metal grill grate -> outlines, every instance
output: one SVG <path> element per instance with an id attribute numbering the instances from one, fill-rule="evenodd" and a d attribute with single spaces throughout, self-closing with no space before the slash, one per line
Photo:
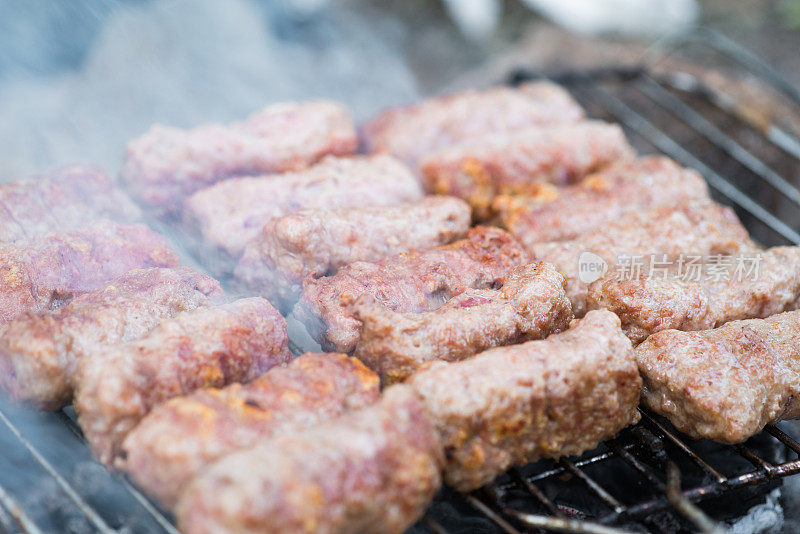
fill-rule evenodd
<path id="1" fill-rule="evenodd" d="M 737 503 L 745 503 L 773 488 L 777 479 L 800 472 L 800 444 L 776 426 L 768 426 L 762 434 L 742 445 L 725 446 L 701 442 L 689 444 L 660 419 L 642 410 L 642 422 L 578 460 L 562 459 L 557 462 L 543 462 L 512 470 L 492 484 L 462 498 L 479 513 L 491 520 L 497 531 L 512 534 L 537 529 L 559 532 L 595 533 L 700 531 L 705 532 L 721 532 L 720 527 L 695 503 L 740 494 Z M 431 515 L 423 521 L 427 528 L 437 533 L 450 532 L 447 521 L 454 523 L 453 531 L 460 530 L 459 521 L 442 520 Z M 742 495 L 742 491 L 752 486 L 764 491 Z M 790 450 L 794 459 L 786 459 Z"/>
<path id="2" fill-rule="evenodd" d="M 761 488 L 761 495 L 773 488 L 779 478 L 800 473 L 800 444 L 774 424 L 744 445 L 727 446 L 684 440 L 666 421 L 642 410 L 642 422 L 579 459 L 544 462 L 514 470 L 486 488 L 462 497 L 475 513 L 492 521 L 496 531 L 514 534 L 532 529 L 582 533 L 702 531 L 719 533 L 722 529 L 695 503 L 718 501 L 710 509 L 724 516 L 723 498 L 739 495 L 737 516 L 746 511 L 749 494 L 741 495 L 744 488 Z M 716 199 L 733 207 L 756 239 L 766 245 L 800 244 L 800 221 L 796 217 L 800 194 L 796 182 L 800 175 L 800 141 L 783 126 L 763 121 L 763 115 L 742 107 L 730 95 L 711 89 L 690 73 L 655 69 L 656 64 L 688 47 L 701 47 L 714 53 L 722 65 L 731 61 L 777 91 L 800 114 L 800 93 L 759 60 L 716 32 L 702 31 L 685 40 L 654 48 L 642 67 L 631 69 L 605 69 L 592 72 L 538 73 L 520 69 L 509 78 L 512 85 L 544 76 L 566 86 L 594 117 L 620 123 L 641 153 L 663 153 L 704 175 Z M 423 522 L 428 529 L 437 533 L 450 532 L 446 521 L 430 516 Z M 452 530 L 460 530 L 458 520 Z"/>
<path id="3" fill-rule="evenodd" d="M 541 530 L 590 533 L 633 531 L 675 532 L 681 530 L 712 532 L 718 528 L 707 512 L 711 501 L 715 518 L 738 515 L 777 484 L 779 478 L 800 472 L 800 444 L 775 425 L 740 446 L 685 441 L 663 420 L 643 411 L 641 422 L 582 458 L 540 462 L 509 472 L 489 486 L 466 496 L 445 490 L 415 530 L 439 533 L 469 531 L 516 533 Z M 640 69 L 545 74 L 568 87 L 592 115 L 621 123 L 641 152 L 662 152 L 704 174 L 719 200 L 733 206 L 755 238 L 766 245 L 800 244 L 800 191 L 787 176 L 800 177 L 800 140 L 786 126 L 764 121 L 723 92 L 712 90 L 686 72 L 653 68 L 665 58 L 693 46 L 717 56 L 720 63 L 734 64 L 739 71 L 746 71 L 781 93 L 794 110 L 800 112 L 800 91 L 785 82 L 759 60 L 718 34 L 702 31 L 685 40 L 654 48 Z M 0 532 L 177 532 L 169 517 L 123 477 L 111 475 L 93 461 L 71 409 L 56 413 L 39 413 L 0 400 Z M 521 70 L 513 75 L 512 84 L 538 75 Z M 725 510 L 734 495 L 737 509 Z"/>

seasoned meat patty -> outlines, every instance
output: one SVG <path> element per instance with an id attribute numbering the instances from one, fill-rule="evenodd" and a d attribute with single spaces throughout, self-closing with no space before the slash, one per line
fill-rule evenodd
<path id="1" fill-rule="evenodd" d="M 143 225 L 125 225 L 105 221 L 74 230 L 50 233 L 40 238 L 0 245 L 0 323 L 9 321 L 23 313 L 54 309 L 82 294 L 102 288 L 106 282 L 132 269 L 151 267 L 176 267 L 179 262 L 177 255 L 171 250 L 163 237 Z"/>
<path id="2" fill-rule="evenodd" d="M 362 294 L 370 294 L 389 310 L 400 312 L 420 312 L 435 309 L 454 296 L 470 288 L 479 289 L 497 286 L 512 268 L 527 263 L 528 255 L 506 231 L 490 227 L 476 227 L 471 229 L 465 239 L 426 251 L 417 251 L 381 259 L 374 262 L 355 262 L 343 268 L 334 276 L 306 280 L 300 300 L 293 310 L 293 315 L 325 349 L 348 353 L 354 350 L 360 334 L 361 322 L 354 317 L 351 306 Z"/>
<path id="3" fill-rule="evenodd" d="M 667 157 L 652 156 L 616 163 L 587 177 L 577 184 L 560 187 L 544 184 L 533 194 L 496 197 L 492 207 L 498 215 L 501 225 L 507 229 L 523 244 L 530 247 L 535 243 L 573 239 L 608 224 L 622 219 L 629 213 L 664 206 L 676 206 L 695 200 L 709 198 L 706 183 L 696 171 L 683 168 Z"/>
<path id="4" fill-rule="evenodd" d="M 362 135 L 367 151 L 389 151 L 413 167 L 422 156 L 432 151 L 483 137 L 490 134 L 508 132 L 536 125 L 549 125 L 567 122 L 576 122 L 584 118 L 583 110 L 563 88 L 549 82 L 526 83 L 518 88 L 497 87 L 482 91 L 472 90 L 438 97 L 405 107 L 390 109 L 382 112 L 362 127 Z"/>
<path id="5" fill-rule="evenodd" d="M 428 154 L 420 163 L 425 188 L 429 192 L 452 195 L 465 200 L 473 207 L 474 216 L 479 220 L 485 220 L 492 215 L 491 205 L 496 196 L 502 194 L 521 194 L 534 192 L 544 183 L 565 184 L 574 182 L 616 161 L 632 159 L 634 154 L 620 126 L 596 121 L 586 121 L 577 123 L 533 128 L 483 137 L 462 145 L 458 145 Z"/>
<path id="6" fill-rule="evenodd" d="M 141 211 L 125 193 L 120 190 L 102 169 L 90 166 L 74 165 L 53 170 L 41 176 L 0 184 L 0 243 L 7 243 L 40 237 L 49 232 L 71 230 L 102 220 L 113 220 L 119 222 L 136 222 L 141 216 Z"/>
<path id="7" fill-rule="evenodd" d="M 303 280 L 334 274 L 342 267 L 356 261 L 373 261 L 385 256 L 391 256 L 414 249 L 422 250 L 445 244 L 464 237 L 470 224 L 470 207 L 454 197 L 430 196 L 418 202 L 387 207 L 366 207 L 304 210 L 268 221 L 258 236 L 249 243 L 235 271 L 236 278 L 243 289 L 266 297 L 284 313 L 289 313 L 299 297 Z"/>
<path id="8" fill-rule="evenodd" d="M 572 318 L 571 305 L 564 291 L 565 279 L 550 264 L 537 262 L 513 269 L 502 281 L 500 289 L 468 289 L 451 299 L 438 309 L 420 313 L 400 313 L 392 311 L 378 303 L 372 295 L 364 294 L 354 305 L 354 318 L 364 324 L 354 354 L 380 375 L 384 382 L 403 381 L 426 361 L 437 360 L 454 361 L 466 359 L 488 348 L 542 338 L 567 328 Z"/>
<path id="9" fill-rule="evenodd" d="M 669 258 L 681 254 L 697 254 L 702 255 L 729 254 L 756 249 L 747 232 L 731 209 L 708 201 L 697 201 L 677 207 L 662 207 L 640 212 L 630 212 L 622 219 L 598 228 L 574 240 L 533 244 L 530 248 L 536 259 L 554 264 L 567 280 L 567 293 L 571 300 L 574 314 L 579 317 L 586 313 L 588 284 L 593 281 L 579 275 L 581 264 L 602 260 L 606 262 L 610 272 L 617 268 L 618 262 L 626 256 L 648 255 L 652 254 Z"/>
<path id="10" fill-rule="evenodd" d="M 441 484 L 442 449 L 434 428 L 421 403 L 411 390 L 401 384 L 388 389 L 377 404 L 303 431 L 278 436 L 250 449 L 229 455 L 211 466 L 194 480 L 180 499 L 176 513 L 181 531 L 190 534 L 229 532 L 248 533 L 310 533 L 321 534 L 365 532 L 400 534 L 421 517 Z"/>
<path id="11" fill-rule="evenodd" d="M 246 385 L 234 384 L 222 389 L 204 389 L 187 396 L 173 399 L 157 407 L 134 428 L 123 442 L 120 466 L 140 487 L 167 507 L 173 507 L 186 484 L 212 462 L 235 451 L 246 449 L 263 442 L 272 436 L 296 431 L 333 418 L 347 411 L 364 407 L 376 401 L 379 396 L 379 381 L 377 376 L 357 360 L 342 354 L 320 354 L 308 353 L 293 360 L 285 367 L 276 367 Z"/>
<path id="12" fill-rule="evenodd" d="M 445 482 L 459 491 L 468 491 L 486 484 L 513 465 L 521 465 L 537 459 L 579 454 L 596 446 L 638 420 L 638 406 L 641 384 L 631 344 L 619 327 L 619 319 L 609 311 L 592 311 L 567 331 L 542 340 L 488 350 L 469 360 L 451 363 L 441 361 L 429 363 L 406 382 L 421 395 L 442 439 L 446 451 Z"/>
<path id="13" fill-rule="evenodd" d="M 406 167 L 390 156 L 378 155 L 347 158 L 326 158 L 318 164 L 304 171 L 279 175 L 232 179 L 198 192 L 186 200 L 184 216 L 186 226 L 198 234 L 208 250 L 219 253 L 229 264 L 226 270 L 232 270 L 247 244 L 261 233 L 264 226 L 271 218 L 285 215 L 304 208 L 337 208 L 392 205 L 420 200 L 423 196 L 419 183 Z"/>
<path id="14" fill-rule="evenodd" d="M 136 269 L 108 282 L 103 288 L 81 295 L 57 310 L 24 313 L 12 321 L 0 327 L 0 386 L 6 395 L 46 409 L 60 409 L 72 399 L 71 377 L 78 362 L 86 353 L 103 350 L 103 346 L 138 339 L 145 335 L 163 320 L 186 310 L 221 301 L 223 294 L 218 282 L 207 276 L 185 268 L 167 268 Z"/>
<path id="15" fill-rule="evenodd" d="M 703 265 L 696 277 L 687 279 L 687 273 L 669 272 L 662 275 L 622 279 L 612 274 L 590 285 L 588 295 L 588 308 L 593 309 L 605 308 L 615 312 L 621 319 L 623 328 L 634 343 L 638 343 L 655 332 L 671 329 L 686 330 L 705 330 L 735 320 L 767 317 L 774 314 L 797 308 L 800 295 L 800 247 L 778 247 L 762 252 L 754 252 L 739 256 L 715 257 Z"/>
<path id="16" fill-rule="evenodd" d="M 705 438 L 727 443 L 739 443 L 760 431 L 767 423 L 800 417 L 800 406 L 797 401 L 800 396 L 800 312 L 793 311 L 766 318 L 730 322 L 716 329 L 693 332 L 667 330 L 653 334 L 636 348 L 636 357 L 644 382 L 643 402 L 649 408 L 669 418 L 676 428 L 696 438 Z"/>
<path id="17" fill-rule="evenodd" d="M 84 355 L 79 362 L 74 377 L 75 394 L 74 401 L 79 423 L 95 455 L 107 466 L 119 455 L 121 442 L 132 428 L 157 405 L 171 398 L 187 394 L 204 387 L 219 387 L 235 382 L 248 382 L 269 369 L 290 360 L 285 320 L 262 298 L 240 299 L 229 304 L 186 311 L 164 321 L 142 339 L 106 347 Z"/>
<path id="18" fill-rule="evenodd" d="M 129 189 L 144 203 L 149 205 L 160 215 L 174 215 L 180 210 L 182 200 L 193 193 L 220 180 L 236 176 L 294 171 L 307 167 L 326 155 L 345 155 L 354 153 L 358 145 L 357 134 L 348 111 L 340 104 L 328 101 L 314 101 L 301 103 L 285 103 L 269 106 L 255 113 L 244 121 L 227 125 L 206 125 L 190 130 L 155 125 L 146 133 L 128 144 L 122 175 Z"/>

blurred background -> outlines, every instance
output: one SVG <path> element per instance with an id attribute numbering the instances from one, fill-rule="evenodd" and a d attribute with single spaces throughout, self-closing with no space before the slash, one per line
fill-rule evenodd
<path id="1" fill-rule="evenodd" d="M 635 61 L 658 39 L 704 24 L 720 30 L 766 59 L 800 86 L 800 0 L 409 0 L 403 1 L 329 0 L 0 0 L 0 157 L 0 180 L 8 180 L 72 161 L 96 161 L 115 171 L 128 139 L 144 131 L 154 122 L 186 127 L 203 122 L 235 120 L 270 102 L 323 96 L 345 101 L 362 120 L 384 107 L 409 102 L 421 96 L 469 85 L 486 85 L 501 80 L 506 72 L 517 65 L 560 68 Z"/>

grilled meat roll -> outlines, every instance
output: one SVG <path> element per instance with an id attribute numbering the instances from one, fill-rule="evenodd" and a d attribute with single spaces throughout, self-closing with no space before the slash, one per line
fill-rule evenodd
<path id="1" fill-rule="evenodd" d="M 583 110 L 564 89 L 550 82 L 526 83 L 517 88 L 497 87 L 482 91 L 472 90 L 429 99 L 413 105 L 383 111 L 361 128 L 366 151 L 386 151 L 395 155 L 413 167 L 426 154 L 434 150 L 459 144 L 495 133 L 509 132 L 537 125 L 550 125 L 581 120 L 584 116 Z"/>
<path id="2" fill-rule="evenodd" d="M 180 210 L 182 200 L 193 193 L 220 180 L 237 176 L 302 170 L 327 155 L 346 155 L 354 153 L 358 145 L 357 134 L 348 111 L 340 104 L 328 101 L 313 101 L 301 103 L 285 103 L 269 106 L 255 113 L 242 122 L 225 125 L 205 125 L 189 130 L 156 125 L 143 135 L 129 142 L 121 177 L 136 197 L 162 215 L 174 215 Z"/>
<path id="3" fill-rule="evenodd" d="M 611 275 L 590 285 L 588 295 L 588 308 L 593 309 L 605 308 L 615 312 L 621 319 L 623 328 L 634 343 L 639 343 L 655 332 L 671 329 L 686 330 L 701 330 L 713 328 L 729 321 L 765 317 L 797 308 L 800 297 L 800 247 L 777 247 L 761 252 L 755 251 L 737 256 L 722 256 L 707 258 L 705 264 L 701 264 L 696 276 L 690 273 L 682 273 L 677 265 L 664 275 L 647 276 L 646 272 L 639 277 L 619 280 L 616 276 Z"/>
<path id="4" fill-rule="evenodd" d="M 511 269 L 527 262 L 528 255 L 516 241 L 503 230 L 490 227 L 477 227 L 470 229 L 465 239 L 426 251 L 417 251 L 381 259 L 374 262 L 356 262 L 341 269 L 333 276 L 306 280 L 299 303 L 294 308 L 293 315 L 325 349 L 349 353 L 353 351 L 360 336 L 361 322 L 354 317 L 351 305 L 363 294 L 370 294 L 389 310 L 400 312 L 420 312 L 435 309 L 454 296 L 470 288 L 479 289 L 497 286 Z"/>
<path id="5" fill-rule="evenodd" d="M 253 448 L 229 455 L 211 466 L 194 480 L 180 499 L 176 512 L 180 529 L 188 534 L 228 532 L 253 533 L 303 532 L 321 534 L 363 532 L 402 533 L 422 515 L 440 486 L 443 455 L 440 443 L 429 417 L 414 392 L 401 384 L 386 390 L 377 404 L 299 432 L 275 437 Z"/>
<path id="6" fill-rule="evenodd" d="M 72 230 L 102 220 L 111 220 L 124 223 L 134 222 L 141 218 L 141 211 L 121 189 L 117 188 L 106 172 L 95 166 L 74 165 L 53 170 L 41 176 L 0 184 L 0 243 L 7 243 L 40 237 L 50 232 Z"/>
<path id="7" fill-rule="evenodd" d="M 705 255 L 730 254 L 757 249 L 733 211 L 729 208 L 707 201 L 699 201 L 676 207 L 662 207 L 642 212 L 628 213 L 625 218 L 594 230 L 574 240 L 533 244 L 530 249 L 536 259 L 552 263 L 567 279 L 567 293 L 570 298 L 575 316 L 579 317 L 586 313 L 588 284 L 596 280 L 581 279 L 580 266 L 589 262 L 604 261 L 612 271 L 626 257 L 653 255 L 669 259 L 685 253 Z"/>
<path id="8" fill-rule="evenodd" d="M 78 421 L 95 455 L 107 466 L 119 455 L 121 442 L 132 428 L 157 405 L 174 397 L 185 395 L 203 387 L 219 387 L 235 382 L 248 382 L 274 366 L 290 361 L 285 320 L 262 298 L 239 299 L 229 304 L 186 311 L 166 320 L 140 340 L 115 345 L 84 355 L 78 364 L 73 381 L 75 388 L 74 405 L 78 414 Z"/>
<path id="9" fill-rule="evenodd" d="M 561 187 L 541 183 L 535 193 L 526 195 L 498 196 L 492 206 L 503 226 L 522 243 L 530 248 L 534 243 L 574 239 L 610 223 L 623 219 L 629 213 L 665 206 L 676 206 L 695 200 L 709 199 L 708 188 L 702 177 L 695 171 L 681 167 L 669 158 L 653 156 L 617 163 L 590 175 L 578 183 Z"/>
<path id="10" fill-rule="evenodd" d="M 174 267 L 178 265 L 178 257 L 169 247 L 164 238 L 143 225 L 125 225 L 104 221 L 80 229 L 50 233 L 41 238 L 0 245 L 0 323 L 9 321 L 24 313 L 55 309 L 79 295 L 102 288 L 110 280 L 132 269 L 152 267 Z"/>
<path id="11" fill-rule="evenodd" d="M 293 360 L 285 367 L 277 367 L 247 384 L 234 384 L 222 389 L 203 389 L 184 397 L 173 399 L 155 408 L 131 431 L 123 442 L 120 466 L 137 484 L 167 507 L 173 507 L 185 486 L 207 466 L 216 460 L 233 452 L 249 448 L 274 436 L 296 431 L 336 417 L 348 411 L 365 407 L 375 402 L 379 396 L 379 381 L 377 376 L 357 360 L 342 354 L 323 354 L 307 353 Z"/>
<path id="12" fill-rule="evenodd" d="M 607 311 L 593 311 L 567 331 L 542 340 L 488 350 L 469 360 L 453 363 L 432 361 L 405 382 L 421 395 L 442 439 L 446 451 L 445 482 L 459 491 L 468 491 L 486 484 L 513 465 L 520 465 L 539 459 L 579 454 L 596 446 L 639 419 L 637 408 L 641 385 L 631 344 L 620 329 L 618 317 Z"/>
<path id="13" fill-rule="evenodd" d="M 676 428 L 696 438 L 704 438 L 727 443 L 738 443 L 757 433 L 768 423 L 800 417 L 800 406 L 797 400 L 800 396 L 800 312 L 793 311 L 762 319 L 734 321 L 715 329 L 693 332 L 667 330 L 653 334 L 635 349 L 640 372 L 644 380 L 643 401 L 646 406 L 670 419 Z"/>
<path id="14" fill-rule="evenodd" d="M 59 409 L 71 400 L 73 391 L 71 379 L 78 361 L 87 353 L 103 350 L 103 346 L 140 339 L 164 320 L 186 310 L 221 302 L 223 294 L 218 282 L 207 276 L 185 268 L 163 268 L 136 269 L 110 281 L 101 289 L 81 295 L 57 310 L 25 313 L 0 328 L 0 386 L 5 393 L 15 399 L 25 401 L 46 409 Z"/>
<path id="15" fill-rule="evenodd" d="M 420 200 L 423 195 L 417 180 L 403 164 L 388 155 L 341 158 L 328 157 L 307 170 L 285 174 L 234 179 L 225 181 L 196 193 L 186 200 L 184 212 L 185 225 L 198 235 L 206 250 L 220 254 L 225 269 L 232 270 L 248 243 L 260 234 L 264 226 L 271 218 L 285 215 L 304 208 L 337 208 L 392 205 Z"/>
<path id="16" fill-rule="evenodd" d="M 420 163 L 424 186 L 428 192 L 451 195 L 466 200 L 472 207 L 476 220 L 487 220 L 492 214 L 491 206 L 496 196 L 502 194 L 521 194 L 535 192 L 544 183 L 563 185 L 574 182 L 616 161 L 632 159 L 634 154 L 621 128 L 617 125 L 594 121 L 586 121 L 573 124 L 531 128 L 510 133 L 491 135 L 471 142 L 430 153 Z"/>
<path id="17" fill-rule="evenodd" d="M 386 207 L 374 207 L 304 210 L 268 221 L 258 236 L 249 243 L 235 271 L 236 280 L 242 288 L 267 298 L 283 312 L 288 313 L 299 297 L 303 280 L 335 274 L 340 268 L 356 261 L 373 261 L 381 257 L 394 255 L 411 250 L 422 250 L 449 243 L 464 236 L 470 224 L 470 211 L 466 203 L 452 197 L 430 196 L 418 202 Z"/>
<path id="18" fill-rule="evenodd" d="M 438 309 L 420 313 L 400 313 L 391 311 L 380 304 L 371 295 L 365 294 L 354 305 L 354 318 L 364 324 L 354 354 L 379 374 L 384 382 L 403 381 L 425 362 L 433 360 L 455 361 L 466 359 L 488 348 L 542 338 L 567 328 L 572 318 L 571 305 L 564 291 L 565 279 L 551 265 L 538 262 L 513 269 L 502 281 L 502 287 L 495 289 L 468 289 L 451 299 Z"/>

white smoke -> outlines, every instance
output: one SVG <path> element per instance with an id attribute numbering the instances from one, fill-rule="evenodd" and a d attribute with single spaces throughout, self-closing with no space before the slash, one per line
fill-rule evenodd
<path id="1" fill-rule="evenodd" d="M 413 100 L 418 94 L 412 74 L 388 39 L 403 31 L 389 20 L 377 26 L 372 19 L 368 22 L 354 10 L 330 9 L 312 20 L 296 21 L 287 13 L 283 25 L 299 24 L 298 30 L 281 32 L 281 16 L 268 17 L 266 11 L 247 0 L 173 0 L 121 6 L 110 16 L 82 66 L 76 71 L 36 78 L 4 77 L 0 85 L 0 181 L 7 181 L 77 160 L 98 162 L 116 174 L 127 140 L 143 132 L 154 122 L 186 127 L 204 122 L 236 120 L 271 102 L 326 97 L 340 100 L 351 106 L 358 118 L 365 118 L 386 105 Z"/>
<path id="2" fill-rule="evenodd" d="M 774 489 L 766 498 L 765 503 L 755 506 L 749 510 L 747 514 L 733 523 L 728 530 L 729 534 L 761 534 L 779 532 L 784 523 L 784 513 L 779 501 L 781 494 L 781 489 Z"/>

